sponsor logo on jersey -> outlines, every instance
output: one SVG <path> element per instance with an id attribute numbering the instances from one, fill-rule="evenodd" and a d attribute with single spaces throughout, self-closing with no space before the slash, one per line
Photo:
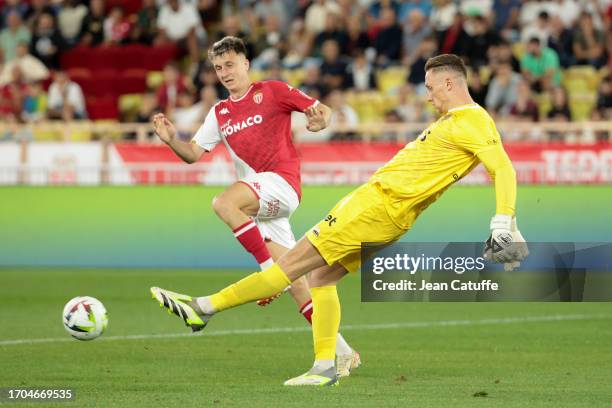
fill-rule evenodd
<path id="1" fill-rule="evenodd" d="M 221 109 L 219 113 L 221 114 L 219 115 L 223 115 L 228 114 L 230 113 L 228 109 L 226 108 L 228 107 L 225 107 Z"/>
<path id="2" fill-rule="evenodd" d="M 253 186 L 256 190 L 260 192 L 261 190 L 261 186 L 259 182 L 252 182 Z"/>
<path id="3" fill-rule="evenodd" d="M 253 101 L 258 104 L 260 104 L 263 100 L 263 96 L 262 92 L 256 92 L 253 96 Z"/>
<path id="4" fill-rule="evenodd" d="M 226 137 L 238 132 L 249 127 L 261 124 L 263 121 L 262 115 L 256 114 L 258 115 L 251 116 L 244 120 L 232 124 L 230 118 L 225 124 L 220 127 L 221 133 Z"/>

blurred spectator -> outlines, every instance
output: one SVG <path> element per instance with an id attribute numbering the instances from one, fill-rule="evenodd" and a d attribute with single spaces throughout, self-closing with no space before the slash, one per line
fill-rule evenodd
<path id="1" fill-rule="evenodd" d="M 151 45 L 158 34 L 157 29 L 157 23 L 158 10 L 155 3 L 155 0 L 143 0 L 142 7 L 138 12 L 135 24 L 133 28 L 131 36 L 134 41 L 145 44 Z"/>
<path id="2" fill-rule="evenodd" d="M 221 30 L 217 33 L 216 40 L 217 41 L 227 36 L 233 36 L 242 39 L 245 44 L 247 51 L 247 58 L 252 59 L 256 57 L 253 44 L 252 44 L 251 40 L 246 32 L 242 30 L 241 23 L 239 16 L 234 14 L 231 14 L 224 17 L 222 21 L 222 25 Z"/>
<path id="3" fill-rule="evenodd" d="M 468 57 L 469 64 L 475 71 L 487 63 L 487 56 L 489 48 L 499 43 L 500 39 L 498 35 L 491 30 L 489 28 L 487 20 L 479 15 L 471 19 L 472 25 L 472 32 L 468 35 L 469 39 L 465 55 Z"/>
<path id="4" fill-rule="evenodd" d="M 552 30 L 551 21 L 549 14 L 545 11 L 541 11 L 538 16 L 537 19 L 528 25 L 524 26 L 521 31 L 520 40 L 522 43 L 526 43 L 532 38 L 538 38 L 543 45 L 548 44 L 549 37 Z"/>
<path id="5" fill-rule="evenodd" d="M 335 1 L 323 0 L 315 0 L 308 8 L 305 15 L 305 23 L 307 31 L 315 35 L 324 30 L 326 21 L 327 21 L 326 17 L 328 13 L 334 13 L 338 14 L 342 11 Z"/>
<path id="6" fill-rule="evenodd" d="M 499 64 L 493 78 L 489 83 L 485 104 L 488 111 L 492 113 L 507 116 L 511 108 L 517 101 L 517 89 L 521 79 L 521 75 L 513 71 L 511 65 L 507 61 Z"/>
<path id="7" fill-rule="evenodd" d="M 453 17 L 452 24 L 445 30 L 437 32 L 438 38 L 438 42 L 440 49 L 440 53 L 443 54 L 453 53 L 461 56 L 466 54 L 466 48 L 469 43 L 469 37 L 463 27 L 464 23 L 462 14 L 458 13 Z"/>
<path id="8" fill-rule="evenodd" d="M 175 63 L 170 63 L 164 67 L 163 75 L 164 79 L 157 91 L 157 104 L 162 112 L 168 114 L 173 110 L 177 103 L 177 99 L 178 95 L 186 91 L 187 87 L 184 79 Z"/>
<path id="9" fill-rule="evenodd" d="M 366 57 L 364 52 L 360 51 L 353 59 L 351 64 L 349 65 L 347 79 L 347 87 L 357 91 L 365 91 L 376 90 L 377 84 L 374 67 L 369 62 Z"/>
<path id="10" fill-rule="evenodd" d="M 361 51 L 366 51 L 371 45 L 370 40 L 365 30 L 363 29 L 361 19 L 358 15 L 354 15 L 347 17 L 347 34 L 348 38 L 347 49 L 348 55 L 352 57 L 356 55 Z"/>
<path id="11" fill-rule="evenodd" d="M 489 21 L 492 13 L 493 1 L 491 0 L 462 0 L 459 5 L 460 7 L 459 11 L 463 14 L 472 17 L 482 17 L 488 19 Z"/>
<path id="12" fill-rule="evenodd" d="M 256 17 L 261 21 L 265 21 L 269 16 L 274 15 L 278 21 L 278 28 L 283 35 L 287 34 L 291 20 L 290 20 L 287 9 L 282 0 L 259 0 L 255 2 L 253 11 Z"/>
<path id="13" fill-rule="evenodd" d="M 577 64 L 590 65 L 599 68 L 607 64 L 607 57 L 605 47 L 605 36 L 602 31 L 594 28 L 591 14 L 587 12 L 583 12 L 580 16 L 578 25 L 574 32 L 574 39 L 573 48 Z"/>
<path id="14" fill-rule="evenodd" d="M 381 28 L 374 40 L 374 47 L 377 53 L 376 61 L 379 66 L 384 67 L 400 61 L 402 46 L 402 28 L 396 23 L 396 13 L 391 7 L 381 9 L 380 18 L 380 26 Z"/>
<path id="15" fill-rule="evenodd" d="M 517 90 L 517 100 L 515 104 L 511 106 L 509 113 L 511 119 L 517 121 L 530 121 L 534 122 L 538 121 L 538 109 L 537 104 L 533 98 L 529 82 L 523 80 L 519 82 Z"/>
<path id="16" fill-rule="evenodd" d="M 404 23 L 403 30 L 403 45 L 404 65 L 409 66 L 413 63 L 416 58 L 418 48 L 424 39 L 432 34 L 431 27 L 428 25 L 427 18 L 423 11 L 419 8 L 413 8 L 409 13 Z"/>
<path id="17" fill-rule="evenodd" d="M 596 107 L 592 115 L 593 119 L 598 120 L 612 120 L 612 79 L 609 74 L 608 77 L 604 78 L 600 83 L 598 91 Z"/>
<path id="18" fill-rule="evenodd" d="M 4 85 L 11 81 L 13 74 L 13 67 L 18 66 L 26 83 L 41 81 L 49 77 L 49 71 L 42 62 L 35 57 L 29 54 L 28 45 L 27 43 L 21 43 L 17 45 L 16 53 L 16 57 L 5 65 L 0 75 L 0 85 Z"/>
<path id="19" fill-rule="evenodd" d="M 27 2 L 23 2 L 19 0 L 6 0 L 4 6 L 0 1 L 0 27 L 4 27 L 9 25 L 8 20 L 8 15 L 14 12 L 18 14 L 22 21 L 26 20 L 29 7 Z"/>
<path id="20" fill-rule="evenodd" d="M 43 13 L 39 18 L 32 39 L 30 46 L 31 53 L 45 64 L 50 69 L 59 69 L 59 57 L 60 53 L 65 47 L 63 39 L 61 35 L 55 26 L 55 22 L 54 18 L 51 14 Z"/>
<path id="21" fill-rule="evenodd" d="M 55 10 L 50 4 L 50 0 L 31 0 L 31 4 L 24 21 L 25 21 L 30 31 L 33 32 L 35 29 L 38 19 L 42 14 L 46 13 L 55 16 Z"/>
<path id="22" fill-rule="evenodd" d="M 215 0 L 197 0 L 197 7 L 201 22 L 207 32 L 212 32 L 216 31 L 218 23 L 221 21 L 222 13 L 223 1 Z"/>
<path id="23" fill-rule="evenodd" d="M 47 95 L 40 81 L 29 83 L 29 85 L 23 107 L 22 118 L 25 122 L 37 122 L 45 119 L 47 115 Z"/>
<path id="24" fill-rule="evenodd" d="M 527 45 L 526 51 L 521 60 L 521 67 L 523 76 L 529 83 L 533 91 L 538 93 L 549 89 L 560 84 L 560 68 L 558 56 L 555 51 L 547 47 L 542 47 L 538 38 L 535 37 L 530 39 Z"/>
<path id="25" fill-rule="evenodd" d="M 31 34 L 27 27 L 23 23 L 19 12 L 12 10 L 7 14 L 7 27 L 0 32 L 0 48 L 3 52 L 3 61 L 6 63 L 10 62 L 16 55 L 16 48 L 19 43 L 29 43 L 31 39 Z"/>
<path id="26" fill-rule="evenodd" d="M 261 31 L 255 40 L 255 56 L 250 62 L 254 70 L 267 70 L 271 66 L 280 62 L 285 43 L 284 38 L 279 23 L 279 18 L 275 15 L 268 15 L 265 20 L 265 30 Z"/>
<path id="27" fill-rule="evenodd" d="M 80 33 L 80 42 L 86 45 L 95 46 L 102 44 L 104 40 L 104 21 L 106 17 L 105 12 L 105 5 L 104 0 L 91 0 L 89 11 L 83 20 Z"/>
<path id="28" fill-rule="evenodd" d="M 199 16 L 194 5 L 190 3 L 182 2 L 179 0 L 169 0 L 160 9 L 157 20 L 158 35 L 155 42 L 158 44 L 177 43 L 180 48 L 187 51 L 191 60 L 191 64 L 197 64 L 200 58 L 199 47 L 198 43 L 205 40 L 206 34 L 201 24 Z"/>
<path id="29" fill-rule="evenodd" d="M 396 109 L 403 121 L 413 123 L 427 122 L 433 117 L 428 110 L 427 110 L 423 99 L 416 94 L 414 88 L 409 84 L 405 84 L 399 88 L 398 93 L 399 100 Z M 419 133 L 417 132 L 411 136 L 415 136 Z"/>
<path id="30" fill-rule="evenodd" d="M 405 21 L 414 10 L 418 10 L 423 15 L 428 18 L 432 11 L 432 5 L 430 0 L 403 0 L 400 5 L 398 15 L 398 21 L 402 22 Z"/>
<path id="31" fill-rule="evenodd" d="M 394 109 L 390 109 L 384 113 L 383 122 L 386 124 L 398 124 L 403 122 L 402 118 L 398 111 Z M 397 141 L 400 137 L 397 131 L 386 131 L 376 139 L 380 140 Z"/>
<path id="32" fill-rule="evenodd" d="M 189 140 L 193 134 L 193 130 L 194 126 L 199 126 L 204 120 L 207 114 L 217 101 L 217 96 L 215 88 L 209 86 L 202 89 L 199 102 L 195 103 L 195 99 L 192 93 L 187 91 L 182 92 L 178 97 L 177 106 L 171 114 L 172 120 L 179 129 L 179 134 L 184 140 Z"/>
<path id="33" fill-rule="evenodd" d="M 326 16 L 325 29 L 317 34 L 314 39 L 314 46 L 315 54 L 320 54 L 323 43 L 328 40 L 334 40 L 338 44 L 341 55 L 349 55 L 348 45 L 349 41 L 348 34 L 340 25 L 340 16 L 333 13 L 328 13 Z"/>
<path id="34" fill-rule="evenodd" d="M 473 71 L 468 77 L 468 88 L 473 100 L 478 104 L 485 107 L 485 102 L 488 90 L 488 84 L 484 83 L 478 71 Z"/>
<path id="35" fill-rule="evenodd" d="M 417 51 L 417 56 L 413 63 L 411 64 L 409 73 L 407 78 L 407 82 L 415 87 L 417 94 L 421 94 L 424 93 L 425 72 L 424 68 L 427 60 L 436 54 L 437 50 L 437 44 L 434 37 L 429 37 L 424 39 Z"/>
<path id="36" fill-rule="evenodd" d="M 309 58 L 312 45 L 312 37 L 305 29 L 304 21 L 300 19 L 295 19 L 292 23 L 287 43 L 288 49 L 282 61 L 283 68 L 292 69 L 301 68 L 305 60 Z"/>
<path id="37" fill-rule="evenodd" d="M 62 36 L 67 44 L 71 46 L 77 44 L 83 21 L 88 12 L 87 6 L 80 4 L 79 0 L 64 0 L 61 8 L 57 16 L 58 27 Z"/>
<path id="38" fill-rule="evenodd" d="M 202 89 L 207 86 L 211 86 L 215 88 L 217 92 L 219 99 L 226 99 L 229 95 L 227 89 L 221 84 L 211 63 L 207 60 L 202 60 L 198 68 L 198 72 L 196 76 L 193 80 L 193 83 L 198 93 L 200 93 Z"/>
<path id="39" fill-rule="evenodd" d="M 552 89 L 552 104 L 551 108 L 547 113 L 548 120 L 555 122 L 567 122 L 571 121 L 571 115 L 565 90 L 561 87 L 556 87 Z M 564 138 L 565 132 L 553 131 L 549 133 L 549 140 L 563 140 Z"/>
<path id="40" fill-rule="evenodd" d="M 67 73 L 63 71 L 56 71 L 54 74 L 54 80 L 49 87 L 48 98 L 49 119 L 60 119 L 66 121 L 70 121 L 76 119 L 86 119 L 87 115 L 84 96 L 81 87 L 75 82 L 71 81 Z"/>
<path id="41" fill-rule="evenodd" d="M 376 19 L 381 20 L 383 17 L 383 9 L 393 9 L 394 15 L 398 15 L 400 10 L 400 6 L 398 2 L 394 0 L 377 0 L 372 3 L 368 9 L 368 14 Z"/>
<path id="42" fill-rule="evenodd" d="M 521 4 L 519 0 L 494 0 L 493 5 L 493 29 L 500 33 L 503 38 L 509 41 L 516 39 L 516 33 L 518 29 L 518 17 Z"/>
<path id="43" fill-rule="evenodd" d="M 288 82 L 287 78 L 283 75 L 282 68 L 282 66 L 278 63 L 273 63 L 269 68 L 266 75 L 265 80 L 271 80 L 284 82 Z"/>
<path id="44" fill-rule="evenodd" d="M 332 110 L 332 114 L 330 120 L 330 127 L 337 126 L 357 126 L 359 123 L 359 119 L 357 114 L 353 108 L 345 102 L 345 96 L 340 90 L 334 90 L 327 96 L 327 104 Z M 358 134 L 352 131 L 334 131 L 329 137 L 329 141 L 355 140 L 359 138 Z"/>
<path id="45" fill-rule="evenodd" d="M 155 94 L 151 93 L 146 93 L 142 95 L 142 101 L 139 107 L 138 113 L 135 120 L 138 123 L 150 123 L 151 118 L 154 114 L 158 112 L 157 98 Z"/>
<path id="46" fill-rule="evenodd" d="M 552 14 L 553 18 L 555 17 L 559 17 L 563 23 L 564 26 L 568 28 L 573 26 L 578 18 L 582 9 L 576 0 L 556 0 L 558 7 L 559 12 L 556 14 Z"/>
<path id="47" fill-rule="evenodd" d="M 490 47 L 487 52 L 488 56 L 488 65 L 492 72 L 496 71 L 498 66 L 504 63 L 510 64 L 512 71 L 519 73 L 521 72 L 520 63 L 513 53 L 510 43 L 502 39 L 499 43 Z"/>
<path id="48" fill-rule="evenodd" d="M 550 35 L 548 38 L 548 46 L 556 52 L 559 57 L 559 60 L 561 67 L 566 68 L 574 64 L 575 59 L 573 53 L 573 31 L 565 27 L 560 17 L 556 16 L 552 18 L 551 25 Z"/>
<path id="49" fill-rule="evenodd" d="M 549 16 L 559 15 L 560 8 L 559 4 L 551 0 L 523 0 L 519 14 L 519 23 L 521 27 L 525 27 L 534 22 L 543 11 L 547 12 Z"/>
<path id="50" fill-rule="evenodd" d="M 131 25 L 130 23 L 124 15 L 123 7 L 115 6 L 110 11 L 104 22 L 104 32 L 105 42 L 111 44 L 122 44 L 128 41 L 130 35 Z"/>
<path id="51" fill-rule="evenodd" d="M 28 91 L 28 87 L 24 80 L 20 67 L 18 65 L 14 65 L 11 72 L 11 80 L 0 88 L 0 119 L 10 122 L 21 122 L 21 115 L 23 107 Z"/>
<path id="52" fill-rule="evenodd" d="M 434 0 L 432 12 L 429 20 L 432 27 L 435 31 L 442 32 L 447 30 L 454 23 L 456 14 L 458 14 L 459 11 L 456 4 L 451 0 Z"/>
<path id="53" fill-rule="evenodd" d="M 322 47 L 323 61 L 320 67 L 321 78 L 324 84 L 330 89 L 339 89 L 337 88 L 345 89 L 347 84 L 347 63 L 340 57 L 338 44 L 333 40 L 326 40 Z"/>
<path id="54" fill-rule="evenodd" d="M 313 98 L 317 99 L 321 99 L 327 96 L 329 92 L 329 88 L 325 85 L 321 78 L 320 70 L 318 65 L 310 63 L 306 65 L 304 69 L 305 71 L 305 76 L 302 82 L 299 87 L 300 90 Z"/>

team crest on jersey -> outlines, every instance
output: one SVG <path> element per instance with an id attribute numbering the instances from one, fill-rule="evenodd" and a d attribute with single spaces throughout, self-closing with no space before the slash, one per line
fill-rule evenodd
<path id="1" fill-rule="evenodd" d="M 260 104 L 263 100 L 263 96 L 262 92 L 256 92 L 253 96 L 253 101 L 258 104 Z"/>

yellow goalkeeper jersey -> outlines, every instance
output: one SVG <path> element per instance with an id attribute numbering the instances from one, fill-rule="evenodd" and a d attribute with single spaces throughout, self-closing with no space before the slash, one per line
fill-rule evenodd
<path id="1" fill-rule="evenodd" d="M 376 185 L 385 193 L 385 206 L 390 217 L 400 228 L 409 229 L 418 215 L 439 197 L 448 187 L 468 173 L 480 163 L 477 155 L 488 150 L 498 149 L 501 154 L 500 160 L 508 160 L 501 143 L 501 139 L 493 120 L 483 108 L 476 104 L 469 104 L 452 109 L 433 123 L 414 140 L 408 144 L 372 176 L 369 183 Z"/>

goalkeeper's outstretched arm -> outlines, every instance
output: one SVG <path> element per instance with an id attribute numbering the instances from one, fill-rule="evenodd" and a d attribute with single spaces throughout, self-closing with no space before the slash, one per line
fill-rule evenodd
<path id="1" fill-rule="evenodd" d="M 507 215 L 511 217 L 515 217 L 516 201 L 516 173 L 512 164 L 507 154 L 501 145 L 497 148 L 478 153 L 478 157 L 487 170 L 494 182 L 496 195 L 496 214 L 501 215 Z"/>

